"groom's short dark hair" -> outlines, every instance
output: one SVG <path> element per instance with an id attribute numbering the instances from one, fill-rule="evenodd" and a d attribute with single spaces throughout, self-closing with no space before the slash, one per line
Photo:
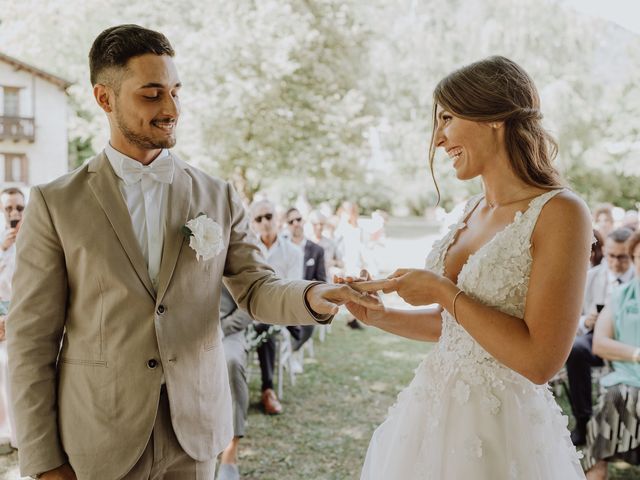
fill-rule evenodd
<path id="1" fill-rule="evenodd" d="M 109 28 L 100 33 L 93 43 L 89 53 L 90 77 L 92 85 L 99 83 L 106 84 L 118 90 L 119 70 L 124 70 L 128 61 L 132 58 L 146 54 L 165 55 L 173 57 L 175 53 L 168 39 L 161 33 L 132 24 L 126 24 Z"/>

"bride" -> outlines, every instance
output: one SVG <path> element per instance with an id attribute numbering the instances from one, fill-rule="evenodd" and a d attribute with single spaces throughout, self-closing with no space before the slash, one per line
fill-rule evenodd
<path id="1" fill-rule="evenodd" d="M 373 434 L 360 479 L 365 480 L 442 480 L 475 479 L 562 480 L 585 479 L 569 435 L 566 421 L 545 383 L 561 368 L 568 355 L 576 331 L 590 251 L 592 233 L 588 209 L 580 198 L 564 186 L 552 163 L 558 147 L 542 126 L 538 93 L 529 75 L 519 66 L 505 57 L 491 57 L 454 71 L 437 85 L 434 94 L 434 127 L 429 159 L 432 173 L 435 148 L 445 149 L 459 179 L 466 180 L 481 176 L 485 193 L 469 199 L 461 219 L 433 248 L 426 261 L 426 269 L 401 269 L 393 273 L 385 282 L 359 285 L 359 289 L 395 291 L 411 305 L 438 305 L 414 311 L 390 310 L 380 312 L 349 304 L 350 312 L 363 322 L 403 337 L 438 342 L 417 370 L 412 383 L 399 395 L 386 420 Z M 336 280 L 350 283 L 361 279 L 341 278 Z"/>

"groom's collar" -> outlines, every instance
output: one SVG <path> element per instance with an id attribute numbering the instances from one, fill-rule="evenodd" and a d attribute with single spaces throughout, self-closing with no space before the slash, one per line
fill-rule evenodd
<path id="1" fill-rule="evenodd" d="M 113 171 L 110 161 L 104 150 L 97 154 L 91 159 L 87 162 L 86 167 L 89 173 L 93 173 L 97 172 L 106 167 Z M 189 167 L 189 165 L 183 161 L 174 153 L 171 150 L 165 149 L 163 150 L 174 160 L 174 164 L 176 168 L 176 173 L 179 169 L 183 171 Z"/>
<path id="2" fill-rule="evenodd" d="M 141 163 L 114 148 L 109 141 L 104 149 L 104 153 L 109 161 L 112 168 L 118 177 L 123 178 L 123 169 L 126 164 L 138 164 Z M 152 160 L 149 165 L 153 164 L 155 161 L 160 160 L 166 157 L 170 157 L 173 161 L 173 158 L 170 154 L 168 149 L 162 149 L 158 155 Z"/>

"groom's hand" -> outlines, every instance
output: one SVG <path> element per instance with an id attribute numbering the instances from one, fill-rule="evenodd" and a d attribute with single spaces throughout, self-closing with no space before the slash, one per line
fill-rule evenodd
<path id="1" fill-rule="evenodd" d="M 315 284 L 306 293 L 306 300 L 312 310 L 319 315 L 333 315 L 337 314 L 339 306 L 349 303 L 357 304 L 373 310 L 383 310 L 384 306 L 378 297 L 370 295 L 366 293 L 360 293 L 346 285 L 326 284 Z"/>
<path id="2" fill-rule="evenodd" d="M 346 276 L 348 277 L 334 276 L 333 283 L 342 284 L 347 284 L 352 288 L 362 293 L 368 292 L 368 296 L 373 296 L 380 301 L 380 298 L 377 292 L 380 288 L 376 287 L 375 283 L 383 283 L 387 281 L 386 279 L 373 281 L 369 272 L 363 269 L 360 273 L 360 277 Z M 387 313 L 383 305 L 383 308 L 370 309 L 363 305 L 351 302 L 347 302 L 345 305 L 348 310 L 354 317 L 367 325 L 375 326 L 379 320 L 384 319 Z M 366 284 L 366 288 L 361 287 Z"/>
<path id="3" fill-rule="evenodd" d="M 75 473 L 69 464 L 65 464 L 61 466 L 54 469 L 41 474 L 38 478 L 42 480 L 77 480 Z"/>

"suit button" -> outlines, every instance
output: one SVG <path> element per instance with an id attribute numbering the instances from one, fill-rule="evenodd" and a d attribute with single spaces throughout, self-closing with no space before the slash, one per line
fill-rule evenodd
<path id="1" fill-rule="evenodd" d="M 158 315 L 162 315 L 166 310 L 165 306 L 161 304 L 157 308 L 157 313 Z"/>
<path id="2" fill-rule="evenodd" d="M 158 363 L 159 362 L 155 359 L 149 359 L 147 363 L 148 368 L 153 369 L 154 369 L 157 367 Z"/>

